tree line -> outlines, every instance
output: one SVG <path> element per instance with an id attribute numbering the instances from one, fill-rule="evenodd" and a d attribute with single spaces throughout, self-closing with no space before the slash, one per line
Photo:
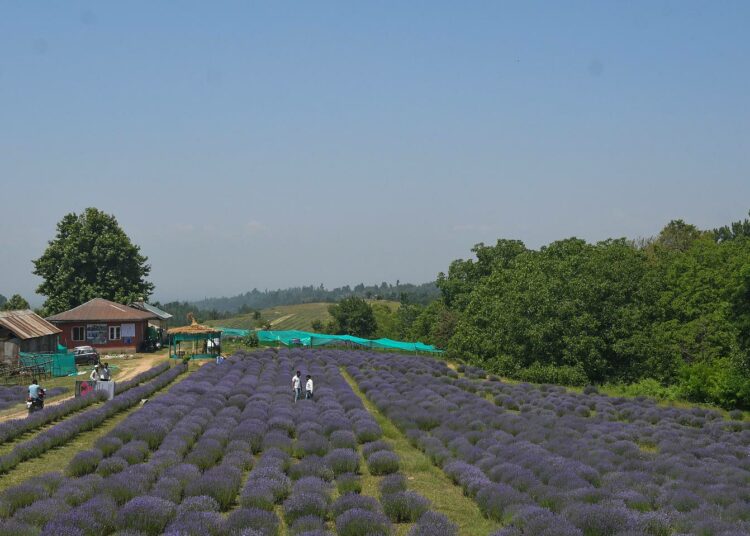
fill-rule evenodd
<path id="1" fill-rule="evenodd" d="M 494 247 L 479 243 L 472 250 L 476 259 L 452 261 L 447 273 L 439 274 L 437 284 L 441 291 L 441 302 L 429 305 L 443 321 L 444 332 L 422 316 L 420 323 L 429 327 L 412 330 L 412 334 L 424 333 L 424 341 L 444 346 L 449 354 L 498 374 L 529 381 L 572 384 L 603 383 L 637 383 L 681 397 L 733 407 L 750 405 L 750 220 L 745 219 L 714 230 L 702 230 L 681 220 L 672 221 L 654 238 L 643 240 L 611 239 L 592 244 L 577 238 L 559 240 L 533 251 L 517 240 L 498 240 Z"/>
<path id="2" fill-rule="evenodd" d="M 208 298 L 192 302 L 196 308 L 206 310 L 215 310 L 221 313 L 240 311 L 243 307 L 256 310 L 285 305 L 325 302 L 334 303 L 351 296 L 367 299 L 401 301 L 426 304 L 440 297 L 440 291 L 434 281 L 422 284 L 403 283 L 398 281 L 394 284 L 383 282 L 379 285 L 365 285 L 361 283 L 352 287 L 348 285 L 327 290 L 322 284 L 318 286 L 301 286 L 282 289 L 260 291 L 256 288 L 251 291 L 231 297 Z"/>

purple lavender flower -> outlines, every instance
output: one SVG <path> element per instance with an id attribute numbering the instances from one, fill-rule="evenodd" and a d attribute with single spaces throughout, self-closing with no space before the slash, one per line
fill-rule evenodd
<path id="1" fill-rule="evenodd" d="M 409 491 L 401 491 L 381 496 L 381 502 L 385 513 L 394 523 L 412 522 L 416 521 L 419 517 L 427 511 L 429 507 L 429 501 L 417 493 Z"/>
<path id="2" fill-rule="evenodd" d="M 386 536 L 390 535 L 392 529 L 388 518 L 382 513 L 355 508 L 343 513 L 337 517 L 335 523 L 338 536 L 348 536 L 375 535 Z"/>
<path id="3" fill-rule="evenodd" d="M 249 508 L 241 508 L 230 513 L 226 521 L 224 529 L 225 533 L 232 535 L 237 535 L 242 534 L 242 531 L 248 529 L 253 530 L 262 535 L 271 535 L 275 536 L 278 532 L 279 523 L 279 519 L 274 513 L 259 509 Z"/>
<path id="4" fill-rule="evenodd" d="M 176 508 L 175 504 L 170 501 L 158 497 L 148 496 L 141 496 L 131 500 L 122 507 L 119 512 L 117 518 L 118 527 L 128 529 L 140 531 L 150 535 L 159 535 L 175 515 Z"/>
<path id="5" fill-rule="evenodd" d="M 376 476 L 390 474 L 399 470 L 400 465 L 398 456 L 394 453 L 389 451 L 379 451 L 371 454 L 368 459 L 367 463 L 370 473 Z"/>
<path id="6" fill-rule="evenodd" d="M 222 536 L 225 534 L 224 529 L 224 519 L 218 512 L 208 511 L 186 511 L 182 513 L 178 513 L 174 520 L 165 528 L 164 536 Z"/>
<path id="7" fill-rule="evenodd" d="M 242 473 L 234 467 L 227 465 L 221 465 L 210 469 L 201 475 L 199 479 L 189 482 L 185 489 L 185 496 L 191 496 L 206 495 L 215 499 L 223 510 L 228 510 L 233 503 L 241 484 L 242 477 Z"/>
<path id="8" fill-rule="evenodd" d="M 382 511 L 381 506 L 375 498 L 358 494 L 350 493 L 348 494 L 342 495 L 331 505 L 331 513 L 333 517 L 337 517 L 346 511 L 356 508 L 378 512 Z"/>
<path id="9" fill-rule="evenodd" d="M 41 528 L 48 522 L 58 515 L 64 513 L 70 509 L 69 505 L 60 499 L 51 498 L 39 500 L 30 505 L 19 510 L 15 514 L 14 519 L 20 522 L 36 526 Z"/>

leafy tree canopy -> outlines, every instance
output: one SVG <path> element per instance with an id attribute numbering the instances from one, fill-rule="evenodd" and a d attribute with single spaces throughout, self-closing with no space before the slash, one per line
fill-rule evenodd
<path id="1" fill-rule="evenodd" d="M 334 332 L 340 334 L 347 334 L 365 338 L 370 337 L 376 333 L 377 329 L 377 325 L 374 313 L 372 307 L 363 299 L 353 296 L 341 300 L 338 304 L 329 306 L 329 312 L 333 318 L 331 327 Z"/>
<path id="2" fill-rule="evenodd" d="M 2 297 L 4 301 L 0 307 L 1 309 L 6 311 L 15 310 L 20 310 L 29 309 L 30 307 L 29 303 L 21 296 L 18 294 L 14 294 L 11 298 L 6 300 L 4 297 Z"/>
<path id="3" fill-rule="evenodd" d="M 132 243 L 113 216 L 94 208 L 88 208 L 79 215 L 72 213 L 66 215 L 57 225 L 57 233 L 41 257 L 33 261 L 35 268 L 34 273 L 44 280 L 36 291 L 47 297 L 44 306 L 45 314 L 55 314 L 74 307 L 96 297 L 100 297 L 122 303 L 148 298 L 153 291 L 154 285 L 146 280 L 151 268 L 147 263 L 147 258 L 140 253 L 140 248 Z"/>

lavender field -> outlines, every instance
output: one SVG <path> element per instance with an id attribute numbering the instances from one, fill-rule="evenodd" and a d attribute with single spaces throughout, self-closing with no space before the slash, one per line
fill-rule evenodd
<path id="1" fill-rule="evenodd" d="M 644 399 L 616 399 L 593 393 L 579 395 L 554 386 L 514 385 L 485 379 L 484 371 L 468 368 L 463 375 L 430 358 L 355 351 L 293 350 L 238 353 L 222 364 L 208 363 L 116 424 L 88 449 L 76 453 L 61 470 L 33 477 L 0 493 L 0 535 L 117 535 L 370 535 L 450 536 L 459 534 L 500 535 L 737 535 L 750 533 L 750 462 L 747 457 L 750 431 L 746 422 L 728 420 L 716 411 L 662 407 Z M 469 496 L 476 510 L 491 521 L 492 529 L 467 526 L 455 511 L 443 512 L 418 491 L 402 456 L 411 455 L 405 449 L 424 454 L 453 489 L 441 490 Z M 291 376 L 296 369 L 315 377 L 315 398 L 293 403 Z M 155 377 L 165 385 L 181 372 L 176 367 Z M 384 434 L 385 422 L 408 440 L 401 443 Z M 76 420 L 83 421 L 98 408 L 75 413 Z M 67 420 L 39 432 L 48 435 Z M 133 398 L 148 385 L 132 389 Z"/>

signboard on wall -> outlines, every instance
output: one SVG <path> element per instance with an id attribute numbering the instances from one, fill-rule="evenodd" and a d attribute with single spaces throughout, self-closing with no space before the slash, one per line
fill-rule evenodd
<path id="1" fill-rule="evenodd" d="M 96 344 L 106 344 L 108 339 L 107 338 L 107 324 L 86 324 L 86 338 L 89 343 Z"/>
<path id="2" fill-rule="evenodd" d="M 121 327 L 121 337 L 124 338 L 134 338 L 135 336 L 135 324 L 130 323 L 132 324 L 122 324 Z"/>

